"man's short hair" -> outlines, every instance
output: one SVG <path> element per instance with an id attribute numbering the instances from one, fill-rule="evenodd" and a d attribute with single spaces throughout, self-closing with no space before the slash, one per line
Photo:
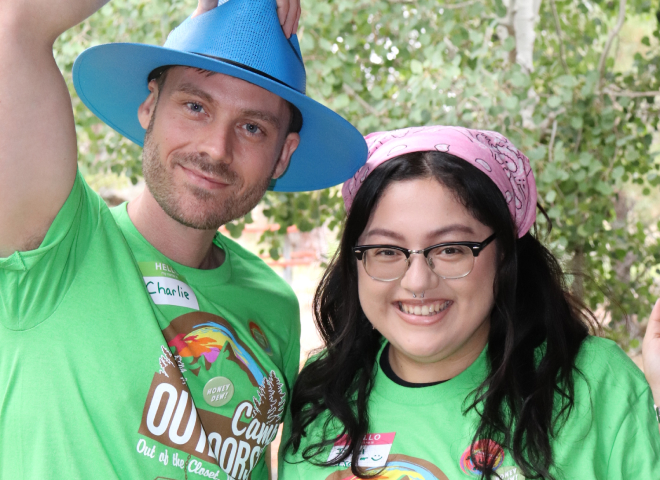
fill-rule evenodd
<path id="1" fill-rule="evenodd" d="M 287 133 L 299 133 L 302 127 L 303 120 L 302 115 L 299 109 L 289 101 L 285 100 L 286 103 L 290 111 L 290 120 Z M 148 75 L 148 82 L 155 80 L 158 86 L 159 93 L 162 89 L 170 68 L 176 65 L 166 65 L 155 69 Z M 187 67 L 189 68 L 193 68 L 208 75 L 214 75 L 216 72 L 211 71 L 194 67 Z"/>

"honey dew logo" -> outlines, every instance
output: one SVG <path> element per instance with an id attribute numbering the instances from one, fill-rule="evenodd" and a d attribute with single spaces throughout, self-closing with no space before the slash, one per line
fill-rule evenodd
<path id="1" fill-rule="evenodd" d="M 199 459 L 219 466 L 231 479 L 247 480 L 266 446 L 275 438 L 285 404 L 285 394 L 283 385 L 273 370 L 266 376 L 262 367 L 256 360 L 250 349 L 241 343 L 233 329 L 224 318 L 208 313 L 194 312 L 175 318 L 163 332 L 168 344 L 176 349 L 176 356 L 164 347 L 160 359 L 160 370 L 154 375 L 144 408 L 139 433 L 167 446 L 183 451 Z M 221 352 L 227 352 L 226 360 L 235 362 L 245 374 L 246 378 L 257 390 L 251 401 L 243 401 L 237 405 L 231 418 L 202 409 L 196 409 L 183 373 L 187 370 L 197 376 L 202 368 L 209 370 L 213 364 L 221 358 Z M 200 469 L 201 463 L 193 459 L 191 466 L 196 461 L 195 467 Z"/>
<path id="2" fill-rule="evenodd" d="M 438 467 L 427 461 L 413 457 L 399 454 L 393 454 L 388 457 L 387 464 L 383 467 L 370 469 L 366 472 L 376 476 L 380 480 L 448 480 L 448 478 Z M 326 480 L 360 480 L 354 475 L 350 468 L 335 472 L 326 478 Z"/>

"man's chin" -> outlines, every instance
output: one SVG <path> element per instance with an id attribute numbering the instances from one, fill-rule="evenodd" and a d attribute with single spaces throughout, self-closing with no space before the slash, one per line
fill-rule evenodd
<path id="1" fill-rule="evenodd" d="M 232 218 L 227 219 L 227 212 L 219 212 L 214 209 L 210 211 L 208 209 L 200 208 L 186 209 L 188 208 L 176 208 L 172 209 L 168 208 L 162 208 L 171 218 L 184 226 L 198 230 L 216 230 L 224 224 L 232 220 Z"/>
<path id="2" fill-rule="evenodd" d="M 257 205 L 263 194 L 254 194 L 248 197 L 244 196 L 239 198 L 233 197 L 222 199 L 216 199 L 210 198 L 202 199 L 197 196 L 173 202 L 163 201 L 156 199 L 166 214 L 179 223 L 187 227 L 199 230 L 217 230 L 220 226 L 246 215 Z"/>

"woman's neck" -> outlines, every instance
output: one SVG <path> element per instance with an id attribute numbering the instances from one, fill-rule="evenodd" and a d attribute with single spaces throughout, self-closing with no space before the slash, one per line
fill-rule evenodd
<path id="1" fill-rule="evenodd" d="M 487 343 L 489 331 L 489 325 L 486 321 L 462 346 L 453 348 L 453 352 L 437 360 L 430 360 L 411 358 L 391 344 L 388 352 L 390 365 L 394 373 L 404 381 L 412 383 L 431 383 L 443 381 L 456 377 L 470 366 L 480 355 Z"/>

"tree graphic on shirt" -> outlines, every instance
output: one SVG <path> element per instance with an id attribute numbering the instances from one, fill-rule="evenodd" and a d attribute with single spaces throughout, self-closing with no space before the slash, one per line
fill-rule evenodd
<path id="1" fill-rule="evenodd" d="M 269 376 L 265 377 L 258 391 L 258 398 L 253 398 L 254 414 L 253 418 L 257 419 L 261 422 L 270 425 L 275 425 L 280 424 L 285 404 L 285 395 L 282 383 L 274 371 L 272 369 Z"/>

